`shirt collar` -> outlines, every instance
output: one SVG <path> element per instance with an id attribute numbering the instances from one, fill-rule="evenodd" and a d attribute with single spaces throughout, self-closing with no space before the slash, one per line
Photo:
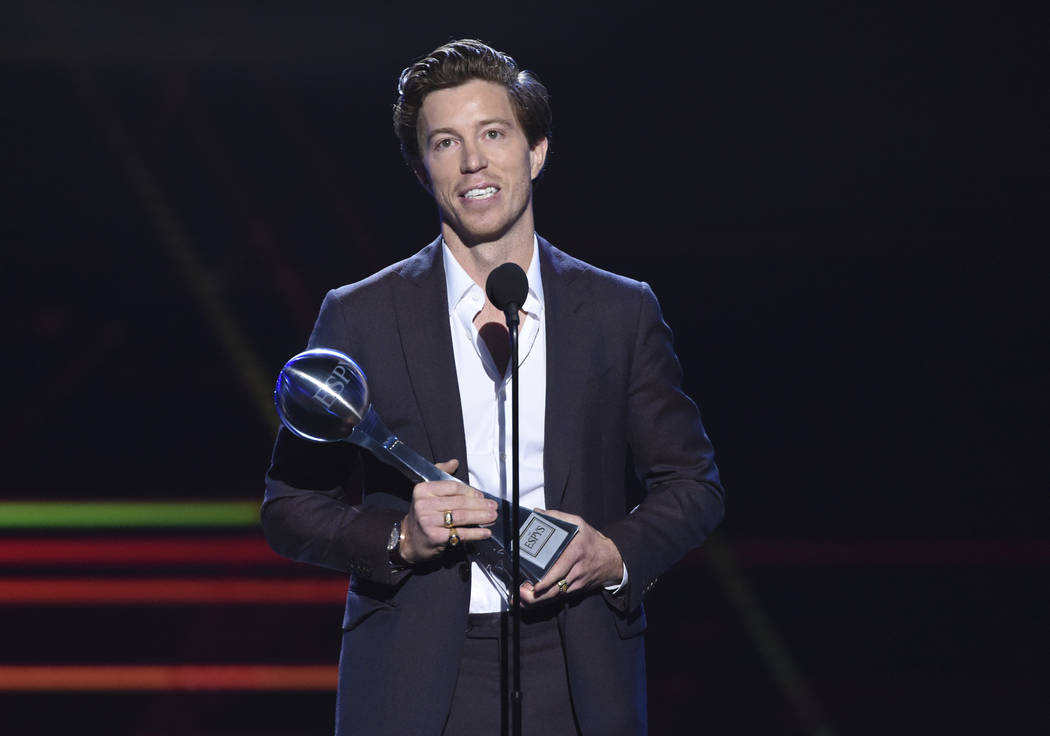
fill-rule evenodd
<path id="1" fill-rule="evenodd" d="M 446 243 L 442 240 L 442 251 L 449 313 L 455 312 L 458 305 L 474 288 L 483 293 L 482 287 L 476 284 L 454 257 Z M 525 302 L 521 308 L 526 314 L 538 316 L 543 312 L 544 296 L 539 263 L 538 238 L 534 233 L 534 246 L 529 266 L 526 272 L 529 287 Z"/>

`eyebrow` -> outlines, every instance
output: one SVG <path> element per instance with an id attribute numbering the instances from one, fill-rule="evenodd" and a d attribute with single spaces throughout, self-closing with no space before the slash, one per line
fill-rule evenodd
<path id="1" fill-rule="evenodd" d="M 513 123 L 509 120 L 501 118 L 494 118 L 490 119 L 487 119 L 479 122 L 477 127 L 485 127 L 490 125 L 497 124 L 509 127 L 513 127 Z"/>

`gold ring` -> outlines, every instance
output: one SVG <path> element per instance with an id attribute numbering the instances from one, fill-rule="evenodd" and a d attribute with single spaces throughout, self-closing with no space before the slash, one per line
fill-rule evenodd
<path id="1" fill-rule="evenodd" d="M 563 594 L 567 593 L 569 586 L 567 580 L 563 579 L 557 583 L 557 587 L 560 593 Z"/>
<path id="2" fill-rule="evenodd" d="M 445 510 L 443 513 L 443 525 L 447 528 L 451 528 L 454 526 L 454 522 L 453 515 L 451 510 Z"/>
<path id="3" fill-rule="evenodd" d="M 449 528 L 448 547 L 454 547 L 458 545 L 460 541 L 456 528 Z"/>

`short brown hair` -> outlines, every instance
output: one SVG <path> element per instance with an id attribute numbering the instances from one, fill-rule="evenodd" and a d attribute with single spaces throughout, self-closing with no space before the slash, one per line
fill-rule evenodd
<path id="1" fill-rule="evenodd" d="M 424 183 L 427 179 L 421 158 L 417 128 L 419 113 L 425 96 L 434 91 L 458 86 L 476 78 L 502 85 L 507 91 L 518 122 L 524 131 L 530 147 L 551 136 L 552 116 L 547 89 L 531 72 L 519 68 L 513 58 L 475 39 L 461 39 L 444 44 L 403 70 L 398 81 L 398 97 L 393 110 L 394 131 L 400 141 L 402 154 L 409 166 Z"/>

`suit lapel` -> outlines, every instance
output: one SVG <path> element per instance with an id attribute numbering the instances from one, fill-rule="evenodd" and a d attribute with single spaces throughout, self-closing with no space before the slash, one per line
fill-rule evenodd
<path id="1" fill-rule="evenodd" d="M 429 456 L 436 461 L 459 458 L 460 466 L 455 475 L 466 483 L 468 476 L 465 435 L 448 316 L 447 298 L 440 238 L 404 264 L 398 271 L 402 277 L 394 292 L 394 311 L 411 386 L 429 444 Z M 586 294 L 573 286 L 582 269 L 571 260 L 540 237 L 540 263 L 545 299 L 545 319 L 547 363 L 544 452 L 545 502 L 548 508 L 561 508 L 571 469 L 571 448 L 586 429 L 576 405 L 584 394 L 587 372 L 581 369 L 588 360 L 581 337 L 586 334 Z M 427 455 L 427 448 L 418 447 L 417 451 Z"/>
<path id="2" fill-rule="evenodd" d="M 429 455 L 436 462 L 458 457 L 460 465 L 455 475 L 465 483 L 468 477 L 465 439 L 448 314 L 447 297 L 440 237 L 414 257 L 406 261 L 399 270 L 402 278 L 395 289 L 393 305 L 403 352 L 413 394 L 421 416 L 429 446 Z M 426 448 L 414 448 L 426 455 Z"/>
<path id="3" fill-rule="evenodd" d="M 544 453 L 545 502 L 548 508 L 562 508 L 571 467 L 571 448 L 577 445 L 575 440 L 587 429 L 582 423 L 582 413 L 575 407 L 584 392 L 587 372 L 584 368 L 587 359 L 582 338 L 586 333 L 586 296 L 573 287 L 581 268 L 540 237 L 540 256 L 541 276 L 543 280 L 547 361 Z"/>

